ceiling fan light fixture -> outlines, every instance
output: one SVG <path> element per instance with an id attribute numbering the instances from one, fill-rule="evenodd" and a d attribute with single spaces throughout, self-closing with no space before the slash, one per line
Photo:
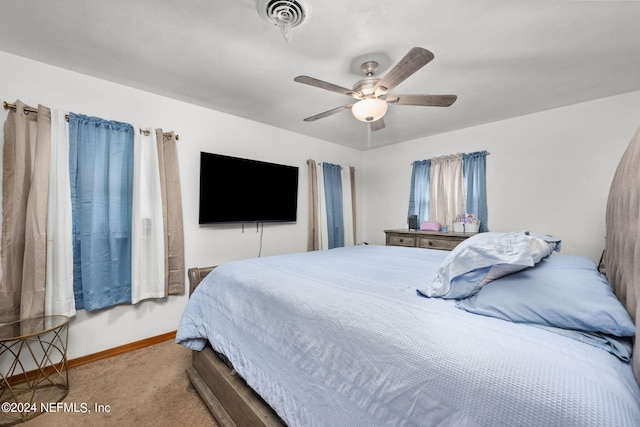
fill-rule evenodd
<path id="1" fill-rule="evenodd" d="M 351 110 L 355 118 L 364 122 L 372 122 L 378 120 L 384 116 L 387 111 L 388 107 L 387 103 L 385 101 L 375 98 L 367 98 L 357 102 L 352 106 Z"/>

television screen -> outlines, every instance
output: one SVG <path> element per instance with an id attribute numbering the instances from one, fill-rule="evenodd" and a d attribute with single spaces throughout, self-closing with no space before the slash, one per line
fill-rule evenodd
<path id="1" fill-rule="evenodd" d="M 199 224 L 237 222 L 295 222 L 297 213 L 298 183 L 298 167 L 201 152 L 200 177 Z"/>

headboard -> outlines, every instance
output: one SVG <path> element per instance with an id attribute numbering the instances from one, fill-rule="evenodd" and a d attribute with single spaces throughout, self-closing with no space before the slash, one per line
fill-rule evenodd
<path id="1" fill-rule="evenodd" d="M 188 278 L 190 286 L 189 287 L 189 297 L 200 283 L 211 271 L 218 266 L 210 266 L 208 267 L 196 268 L 192 268 L 188 269 Z"/>
<path id="2" fill-rule="evenodd" d="M 606 239 L 604 260 L 607 277 L 620 301 L 626 308 L 636 325 L 636 337 L 633 350 L 633 369 L 636 380 L 640 383 L 640 339 L 640 130 L 639 128 L 626 150 L 615 172 L 609 194 L 606 213 Z"/>

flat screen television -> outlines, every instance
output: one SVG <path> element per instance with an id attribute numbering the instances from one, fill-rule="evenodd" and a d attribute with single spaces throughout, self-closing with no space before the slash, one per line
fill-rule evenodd
<path id="1" fill-rule="evenodd" d="M 263 222 L 295 222 L 297 218 L 298 178 L 298 167 L 209 153 L 201 152 L 200 173 L 199 224 Z"/>

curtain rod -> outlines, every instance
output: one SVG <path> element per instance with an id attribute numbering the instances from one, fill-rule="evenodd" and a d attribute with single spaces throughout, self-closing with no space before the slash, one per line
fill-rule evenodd
<path id="1" fill-rule="evenodd" d="M 433 158 L 427 159 L 423 159 L 426 160 L 432 160 L 436 159 L 443 158 L 460 155 L 461 156 L 465 154 L 473 154 L 474 152 L 470 153 L 457 153 L 449 155 L 438 156 Z M 485 150 L 480 150 L 477 152 L 481 152 L 483 151 L 485 152 L 487 156 L 491 153 Z M 415 161 L 409 164 L 412 165 L 416 162 L 418 162 L 419 161 Z"/>
<path id="2" fill-rule="evenodd" d="M 8 103 L 5 101 L 3 101 L 3 106 L 5 110 L 11 110 L 15 112 L 16 110 L 16 105 L 14 104 Z M 39 111 L 36 109 L 31 107 L 25 106 L 24 109 L 27 113 L 31 112 L 32 113 L 36 113 Z M 140 133 L 144 134 L 146 136 L 150 135 L 150 131 L 146 129 L 140 129 Z M 65 114 L 65 119 L 68 123 L 69 117 L 70 116 L 66 115 Z M 179 141 L 179 135 L 175 135 L 175 139 Z M 164 136 L 169 135 L 167 134 L 163 134 Z"/>

